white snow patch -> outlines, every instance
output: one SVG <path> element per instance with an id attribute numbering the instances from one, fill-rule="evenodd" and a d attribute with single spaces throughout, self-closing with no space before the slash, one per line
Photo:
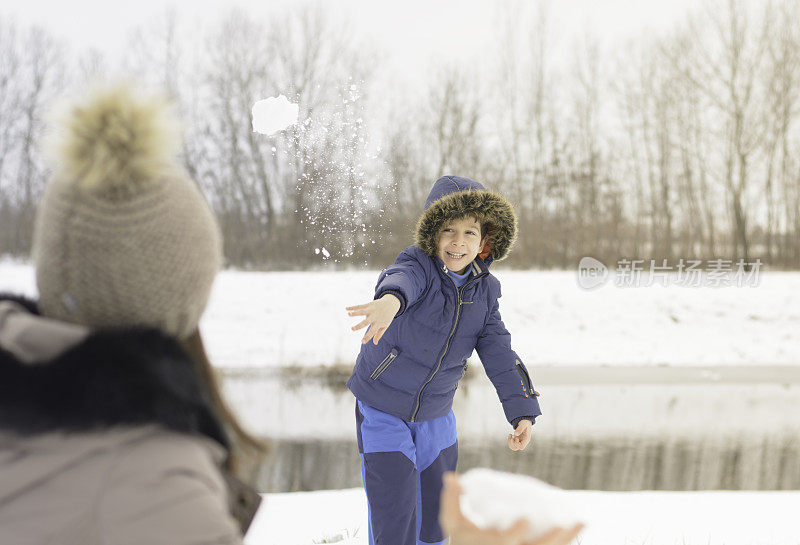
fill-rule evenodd
<path id="1" fill-rule="evenodd" d="M 543 366 L 585 365 L 648 365 L 708 366 L 719 365 L 797 365 L 800 333 L 800 273 L 764 272 L 758 287 L 702 288 L 667 287 L 623 288 L 609 286 L 590 292 L 576 286 L 574 271 L 498 271 L 493 273 L 502 281 L 501 316 L 511 335 L 512 346 L 531 370 Z M 218 277 L 202 325 L 213 362 L 218 365 L 254 365 L 261 366 L 353 364 L 360 348 L 361 333 L 349 329 L 358 322 L 347 316 L 344 307 L 371 301 L 379 271 L 248 273 L 227 270 Z M 295 327 L 286 309 L 306 308 L 314 311 L 303 314 L 303 327 Z M 307 331 L 314 331 L 314 342 L 308 342 Z"/>
<path id="2" fill-rule="evenodd" d="M 516 352 L 535 374 L 537 367 L 576 365 L 665 365 L 690 366 L 739 365 L 797 365 L 800 336 L 800 272 L 763 272 L 758 287 L 700 288 L 654 286 L 645 288 L 619 288 L 611 285 L 589 292 L 578 287 L 573 271 L 517 271 L 501 270 L 492 272 L 502 283 L 501 313 Z M 357 322 L 346 314 L 345 307 L 371 301 L 379 271 L 319 272 L 244 272 L 228 270 L 218 275 L 201 326 L 212 361 L 218 366 L 261 366 L 353 364 L 358 353 L 363 332 L 349 330 Z M 0 261 L 0 290 L 36 296 L 35 275 L 31 265 Z M 295 309 L 308 309 L 297 324 Z M 313 342 L 309 342 L 308 331 L 314 331 Z"/>
<path id="3" fill-rule="evenodd" d="M 635 492 L 570 491 L 570 498 L 585 517 L 586 528 L 576 540 L 583 545 L 797 545 L 797 513 L 800 508 L 800 491 L 713 491 L 691 492 L 651 491 Z M 265 494 L 263 503 L 245 540 L 245 545 L 310 545 L 314 543 L 333 542 L 351 545 L 366 545 L 368 541 L 366 500 L 363 489 L 354 489 L 276 494 Z"/>
<path id="4" fill-rule="evenodd" d="M 277 97 L 270 97 L 256 102 L 252 108 L 252 120 L 253 132 L 270 135 L 285 129 L 297 122 L 299 111 L 299 105 L 291 102 L 282 94 Z M 272 148 L 273 152 L 276 148 Z"/>

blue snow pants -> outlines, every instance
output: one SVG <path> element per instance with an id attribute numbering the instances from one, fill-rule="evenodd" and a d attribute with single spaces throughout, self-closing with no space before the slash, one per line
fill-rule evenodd
<path id="1" fill-rule="evenodd" d="M 357 401 L 356 406 L 357 435 L 364 486 L 368 500 L 369 518 L 369 545 L 401 545 L 443 544 L 447 541 L 438 523 L 439 503 L 443 472 L 456 470 L 458 453 L 455 417 L 452 410 L 445 416 L 421 422 L 408 422 Z"/>

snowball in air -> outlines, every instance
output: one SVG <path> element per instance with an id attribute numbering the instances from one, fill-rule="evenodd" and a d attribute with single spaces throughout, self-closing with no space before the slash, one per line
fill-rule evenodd
<path id="1" fill-rule="evenodd" d="M 555 527 L 570 528 L 584 520 L 570 493 L 534 478 L 522 475 L 518 475 L 482 468 L 474 468 L 458 478 L 464 492 L 461 502 L 463 513 L 474 523 L 482 528 L 508 529 L 520 518 L 525 518 L 530 524 L 530 539 L 535 539 Z"/>
<path id="2" fill-rule="evenodd" d="M 252 108 L 252 121 L 253 131 L 266 135 L 270 135 L 287 128 L 297 122 L 299 111 L 299 105 L 292 103 L 282 94 L 277 97 L 272 97 L 262 100 L 257 101 Z"/>

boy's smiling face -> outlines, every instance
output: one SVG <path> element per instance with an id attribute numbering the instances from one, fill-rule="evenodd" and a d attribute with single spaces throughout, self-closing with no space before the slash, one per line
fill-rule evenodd
<path id="1" fill-rule="evenodd" d="M 445 224 L 438 236 L 438 255 L 449 270 L 461 274 L 483 248 L 488 237 L 481 237 L 481 225 L 474 217 L 464 217 Z"/>

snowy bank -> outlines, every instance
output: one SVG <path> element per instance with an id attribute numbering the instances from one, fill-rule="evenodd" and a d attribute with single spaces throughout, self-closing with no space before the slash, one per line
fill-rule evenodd
<path id="1" fill-rule="evenodd" d="M 800 273 L 763 272 L 757 287 L 683 287 L 678 285 L 625 288 L 609 284 L 591 292 L 580 288 L 572 271 L 544 272 L 499 270 L 494 272 L 503 284 L 500 312 L 512 336 L 513 346 L 530 367 L 576 365 L 800 365 Z M 338 272 L 275 272 L 271 273 L 223 271 L 214 285 L 209 308 L 201 324 L 213 362 L 220 366 L 352 365 L 359 349 L 360 333 L 349 329 L 358 322 L 346 315 L 345 306 L 371 300 L 378 271 Z M 0 261 L 0 289 L 35 295 L 34 274 L 30 266 Z"/>

